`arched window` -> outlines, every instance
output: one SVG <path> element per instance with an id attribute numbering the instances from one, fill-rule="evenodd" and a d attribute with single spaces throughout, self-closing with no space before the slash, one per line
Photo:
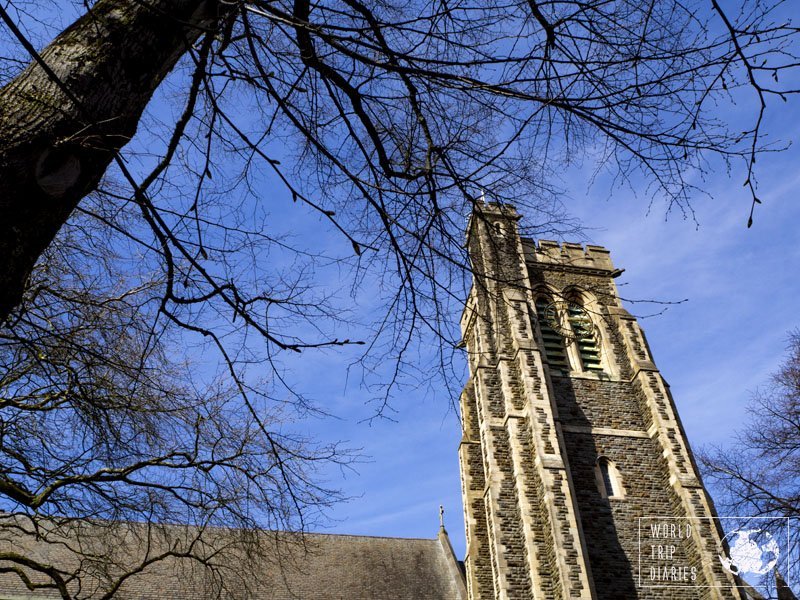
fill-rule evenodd
<path id="1" fill-rule="evenodd" d="M 578 300 L 574 299 L 567 304 L 567 319 L 574 335 L 582 370 L 587 371 L 602 371 L 601 358 L 596 329 L 588 313 Z"/>
<path id="2" fill-rule="evenodd" d="M 624 496 L 624 492 L 619 472 L 613 462 L 606 457 L 602 456 L 597 460 L 595 469 L 598 487 L 601 493 L 604 498 L 620 498 Z"/>
<path id="3" fill-rule="evenodd" d="M 552 320 L 561 318 L 550 299 L 544 296 L 538 296 L 535 303 L 538 324 L 544 346 L 544 357 L 548 363 L 551 373 L 566 375 L 569 371 L 569 365 L 562 335 L 553 327 Z"/>

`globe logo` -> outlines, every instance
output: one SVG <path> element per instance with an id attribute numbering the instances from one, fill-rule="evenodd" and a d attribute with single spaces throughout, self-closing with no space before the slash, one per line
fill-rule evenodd
<path id="1" fill-rule="evenodd" d="M 746 530 L 736 530 L 726 535 L 722 540 L 728 542 L 729 550 L 727 554 L 721 549 L 719 556 L 722 566 L 729 572 L 735 575 L 746 573 L 763 575 L 773 570 L 779 558 L 779 546 L 773 537 L 766 530 L 752 529 Z"/>

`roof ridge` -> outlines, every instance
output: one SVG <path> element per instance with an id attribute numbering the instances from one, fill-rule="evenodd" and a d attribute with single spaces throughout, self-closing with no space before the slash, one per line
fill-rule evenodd
<path id="1" fill-rule="evenodd" d="M 313 535 L 343 537 L 378 539 L 401 540 L 423 541 L 434 542 L 439 540 L 436 538 L 409 537 L 399 536 L 374 535 L 364 534 L 366 535 L 347 533 L 325 532 L 310 531 L 308 532 L 287 532 L 282 533 L 293 533 L 297 535 Z"/>

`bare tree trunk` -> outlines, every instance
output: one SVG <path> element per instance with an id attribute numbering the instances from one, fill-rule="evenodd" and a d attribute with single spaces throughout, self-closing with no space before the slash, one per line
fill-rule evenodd
<path id="1" fill-rule="evenodd" d="M 40 55 L 50 72 L 35 61 L 0 91 L 0 252 L 4 267 L 0 272 L 0 323 L 21 300 L 24 285 L 34 264 L 82 198 L 95 188 L 118 150 L 134 135 L 140 117 L 154 91 L 187 48 L 213 20 L 217 4 L 211 0 L 100 0 L 90 11 L 57 37 Z"/>

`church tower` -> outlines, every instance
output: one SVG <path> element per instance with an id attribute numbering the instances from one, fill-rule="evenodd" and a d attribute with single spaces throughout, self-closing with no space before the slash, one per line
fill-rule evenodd
<path id="1" fill-rule="evenodd" d="M 461 396 L 463 439 L 459 449 L 467 536 L 466 570 L 470 600 L 563 599 L 628 600 L 642 598 L 696 599 L 744 598 L 720 559 L 720 530 L 702 484 L 667 385 L 656 368 L 638 321 L 623 308 L 614 280 L 619 274 L 604 247 L 521 239 L 517 226 L 519 216 L 511 206 L 488 204 L 477 208 L 469 221 L 467 241 L 475 277 L 461 324 L 469 359 L 470 378 Z"/>

